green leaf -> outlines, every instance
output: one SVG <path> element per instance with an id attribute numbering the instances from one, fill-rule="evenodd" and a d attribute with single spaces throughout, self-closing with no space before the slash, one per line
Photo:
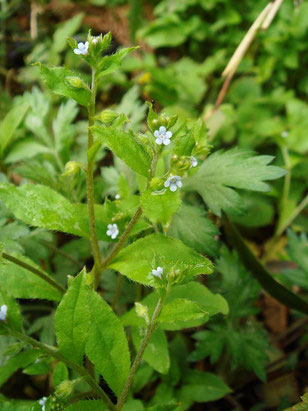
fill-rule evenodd
<path id="1" fill-rule="evenodd" d="M 206 258 L 200 255 L 190 248 L 184 245 L 180 240 L 159 234 L 153 234 L 138 240 L 124 249 L 118 254 L 110 265 L 110 268 L 117 270 L 132 280 L 146 285 L 157 286 L 157 283 L 153 281 L 153 276 L 150 274 L 153 268 L 160 266 L 164 268 L 164 273 L 167 274 L 175 265 L 181 272 L 185 272 L 185 280 L 189 281 L 194 276 L 201 274 L 209 274 L 213 272 L 213 267 L 211 262 Z"/>
<path id="2" fill-rule="evenodd" d="M 51 300 L 55 301 L 59 301 L 63 294 L 45 281 L 33 273 L 9 261 L 4 260 L 0 267 L 0 285 L 4 288 L 10 290 L 11 295 L 16 298 L 34 298 Z M 26 257 L 18 254 L 18 259 L 41 271 L 43 271 L 33 261 Z M 44 272 L 47 275 L 48 277 L 48 273 Z"/>
<path id="3" fill-rule="evenodd" d="M 0 380 L 0 388 L 19 368 L 24 368 L 33 363 L 37 358 L 40 354 L 40 352 L 36 350 L 31 349 L 20 353 L 14 356 L 7 359 L 6 363 L 1 367 Z"/>
<path id="4" fill-rule="evenodd" d="M 168 371 L 170 366 L 170 361 L 168 349 L 168 344 L 166 336 L 163 330 L 156 329 L 151 338 L 146 348 L 142 358 L 155 370 L 165 375 Z M 137 352 L 143 340 L 145 336 L 146 329 L 142 327 L 132 327 L 132 337 L 134 345 Z"/>
<path id="5" fill-rule="evenodd" d="M 185 328 L 187 322 L 201 319 L 205 322 L 209 318 L 209 314 L 205 311 L 197 304 L 190 300 L 181 298 L 176 298 L 164 306 L 157 320 L 159 323 L 163 323 L 166 327 L 169 323 L 173 330 Z"/>
<path id="6" fill-rule="evenodd" d="M 25 184 L 19 187 L 9 184 L 0 184 L 0 198 L 6 205 L 16 218 L 21 220 L 27 224 L 38 227 L 46 228 L 52 230 L 57 230 L 81 236 L 88 236 L 87 228 L 80 227 L 81 218 L 77 208 L 62 196 L 53 190 L 46 186 L 41 185 Z"/>
<path id="7" fill-rule="evenodd" d="M 120 321 L 106 302 L 93 290 L 89 290 L 88 299 L 88 304 L 90 316 L 88 335 L 85 350 L 86 354 L 97 370 L 104 378 L 110 387 L 118 397 L 121 392 L 130 370 L 130 357 L 127 339 L 122 325 Z"/>
<path id="8" fill-rule="evenodd" d="M 73 100 L 69 100 L 65 103 L 61 104 L 58 110 L 57 115 L 52 124 L 54 136 L 55 147 L 58 152 L 60 152 L 64 149 L 68 149 L 72 142 L 76 126 L 72 124 L 78 112 L 77 104 Z"/>
<path id="9" fill-rule="evenodd" d="M 90 313 L 88 307 L 88 287 L 85 283 L 85 272 L 83 271 L 71 281 L 69 289 L 62 299 L 57 309 L 55 317 L 55 330 L 60 351 L 66 356 L 77 363 L 81 363 L 82 361 L 85 348 L 90 320 Z"/>
<path id="10" fill-rule="evenodd" d="M 184 381 L 184 385 L 182 386 L 179 399 L 184 401 L 201 402 L 199 403 L 205 402 L 214 401 L 224 397 L 224 396 L 232 391 L 223 381 L 221 378 L 211 373 L 194 370 L 189 372 L 185 377 Z"/>
<path id="11" fill-rule="evenodd" d="M 36 408 L 33 408 L 36 406 L 37 402 L 24 400 L 8 400 L 0 398 L 0 401 L 1 411 L 27 411 L 31 410 L 36 411 Z"/>
<path id="12" fill-rule="evenodd" d="M 204 201 L 208 206 L 216 215 L 220 216 L 222 210 L 230 214 L 238 215 L 244 211 L 242 201 L 240 196 L 233 188 L 265 192 L 270 190 L 270 186 L 263 181 L 276 179 L 286 174 L 285 170 L 275 166 L 267 165 L 273 160 L 273 156 L 253 156 L 253 152 L 240 150 L 236 148 L 228 151 L 218 151 L 207 158 L 200 167 L 196 174 L 187 180 L 185 187 L 189 192 L 195 190 L 200 194 Z"/>
<path id="13" fill-rule="evenodd" d="M 71 36 L 77 31 L 81 24 L 83 19 L 84 15 L 83 13 L 79 13 L 70 19 L 67 20 L 57 26 L 57 28 L 54 33 L 53 38 L 51 52 L 59 53 L 61 52 L 65 49 L 66 45 L 67 37 Z"/>
<path id="14" fill-rule="evenodd" d="M 189 305 L 194 309 L 198 307 L 199 311 L 205 312 L 209 315 L 203 315 L 198 318 L 187 318 L 184 320 L 181 318 L 175 318 L 172 324 L 169 320 L 165 323 L 160 317 L 160 323 L 159 327 L 166 330 L 176 330 L 184 328 L 188 328 L 197 327 L 203 324 L 211 317 L 219 313 L 228 314 L 228 305 L 225 299 L 220 294 L 214 294 L 203 285 L 201 283 L 191 282 L 190 283 L 174 287 L 170 292 L 166 299 L 166 308 L 169 304 L 173 305 L 173 301 L 184 300 L 190 301 Z M 133 308 L 125 314 L 120 319 L 125 326 L 141 326 L 146 327 L 145 321 L 137 316 L 135 308 Z M 151 293 L 141 301 L 142 305 L 148 307 L 149 317 L 151 317 L 157 304 L 159 296 L 155 293 Z"/>
<path id="15" fill-rule="evenodd" d="M 177 213 L 173 217 L 168 232 L 169 235 L 176 237 L 183 241 L 183 243 L 201 253 L 207 254 L 211 256 L 217 256 L 218 248 L 218 242 L 214 237 L 218 235 L 219 231 L 215 225 L 207 216 L 206 212 L 201 208 L 183 203 Z"/>
<path id="16" fill-rule="evenodd" d="M 173 192 L 169 190 L 153 191 L 150 188 L 141 195 L 140 202 L 143 212 L 148 219 L 155 224 L 160 222 L 164 225 L 169 223 L 173 214 L 177 211 L 181 203 L 180 195 L 179 191 Z"/>
<path id="17" fill-rule="evenodd" d="M 90 89 L 82 87 L 84 83 L 78 74 L 74 72 L 63 67 L 59 67 L 49 68 L 39 63 L 35 63 L 39 68 L 42 79 L 53 92 L 60 95 L 74 99 L 76 101 L 83 106 L 87 107 L 90 102 L 91 98 L 91 93 Z M 72 82 L 67 80 L 76 78 L 76 86 L 74 86 Z M 77 87 L 78 79 L 80 83 L 80 87 Z"/>
<path id="18" fill-rule="evenodd" d="M 5 323 L 12 329 L 18 331 L 22 331 L 22 319 L 18 303 L 8 294 L 6 290 L 10 290 L 10 292 L 11 292 L 10 288 L 9 288 L 4 287 L 3 289 L 1 284 L 0 291 L 0 307 L 5 304 L 7 307 L 7 313 Z M 1 326 L 0 329 L 1 331 Z"/>
<path id="19" fill-rule="evenodd" d="M 94 126 L 92 128 L 95 138 L 101 143 L 109 148 L 122 160 L 135 171 L 140 174 L 147 177 L 149 174 L 151 166 L 151 161 L 150 157 L 141 144 L 138 143 L 133 133 L 126 133 L 125 131 L 112 127 Z"/>
<path id="20" fill-rule="evenodd" d="M 98 78 L 99 78 L 108 74 L 110 74 L 117 70 L 121 65 L 123 59 L 131 52 L 139 48 L 137 47 L 131 47 L 129 48 L 124 48 L 118 51 L 114 54 L 110 56 L 104 56 L 100 61 L 98 65 Z"/>
<path id="21" fill-rule="evenodd" d="M 46 358 L 39 358 L 32 364 L 31 364 L 25 368 L 24 367 L 23 373 L 27 375 L 39 375 L 49 373 L 51 370 L 51 361 L 52 361 L 50 357 Z"/>
<path id="22" fill-rule="evenodd" d="M 69 379 L 69 374 L 68 370 L 66 366 L 63 362 L 58 362 L 54 368 L 52 375 L 52 379 L 53 385 L 55 388 L 64 381 Z"/>
<path id="23" fill-rule="evenodd" d="M 240 234 L 228 218 L 224 215 L 224 226 L 228 239 L 234 248 L 235 247 L 243 262 L 247 268 L 254 276 L 264 289 L 272 296 L 284 305 L 304 313 L 308 314 L 308 305 L 306 301 L 290 291 L 274 279 L 271 275 L 252 253 L 245 243 Z"/>
<path id="24" fill-rule="evenodd" d="M 90 236 L 89 229 L 88 210 L 86 204 L 73 204 L 60 194 L 48 187 L 43 185 L 25 184 L 19 187 L 11 184 L 0 184 L 0 198 L 17 219 L 21 220 L 27 224 L 32 226 L 45 228 L 51 230 L 56 230 L 76 235 L 87 238 Z M 135 212 L 138 206 L 138 196 L 132 196 L 126 201 L 118 203 L 124 209 L 118 209 L 115 203 L 105 202 L 105 205 L 95 205 L 95 212 L 97 227 L 98 239 L 106 241 L 110 241 L 110 237 L 106 236 L 107 226 L 113 217 L 117 214 L 121 213 L 122 217 L 117 220 L 118 225 L 121 233 L 125 231 L 125 226 L 130 218 Z M 139 221 L 130 234 L 133 235 L 147 228 L 149 224 Z"/>
<path id="25" fill-rule="evenodd" d="M 24 103 L 12 108 L 6 115 L 2 121 L 0 125 L 0 154 L 3 152 L 11 140 L 15 131 L 23 119 L 29 107 L 29 103 Z"/>
<path id="26" fill-rule="evenodd" d="M 64 409 L 67 411 L 90 411 L 88 410 L 95 411 L 103 411 L 107 410 L 107 409 L 104 404 L 101 400 L 81 400 L 83 401 L 79 401 L 76 403 L 72 404 Z"/>
<path id="27" fill-rule="evenodd" d="M 24 160 L 35 157 L 36 155 L 44 153 L 50 153 L 50 149 L 44 145 L 39 143 L 33 138 L 27 138 L 16 141 L 12 144 L 9 149 L 5 158 L 5 164 L 20 162 L 19 161 Z"/>

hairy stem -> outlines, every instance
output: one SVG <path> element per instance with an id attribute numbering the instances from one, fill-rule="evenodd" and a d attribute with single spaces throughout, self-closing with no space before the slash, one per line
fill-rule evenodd
<path id="1" fill-rule="evenodd" d="M 125 402 L 133 381 L 135 374 L 140 363 L 145 350 L 148 344 L 151 337 L 157 326 L 156 320 L 162 308 L 164 302 L 164 298 L 160 298 L 156 306 L 150 323 L 147 329 L 146 334 L 137 353 L 124 387 L 117 404 L 116 409 L 121 410 Z"/>
<path id="2" fill-rule="evenodd" d="M 101 259 L 98 242 L 96 226 L 94 204 L 94 184 L 93 180 L 94 166 L 94 161 L 88 159 L 86 176 L 87 186 L 87 199 L 89 219 L 90 239 L 91 246 L 94 259 L 94 268 L 93 272 L 94 278 L 94 283 L 98 283 L 99 279 L 99 268 L 101 265 Z M 94 68 L 92 71 L 91 100 L 91 101 L 88 107 L 88 151 L 93 145 L 94 141 L 93 134 L 91 128 L 94 124 L 96 93 L 97 86 L 96 81 L 96 74 Z"/>
<path id="3" fill-rule="evenodd" d="M 67 293 L 66 292 L 66 289 L 59 284 L 50 277 L 43 272 L 28 264 L 22 261 L 17 258 L 10 255 L 6 253 L 2 253 L 2 257 L 7 260 L 31 272 L 39 277 L 48 283 L 63 294 Z"/>
<path id="4" fill-rule="evenodd" d="M 137 210 L 127 226 L 124 232 L 120 238 L 118 242 L 111 252 L 100 265 L 99 273 L 97 274 L 95 284 L 95 289 L 97 288 L 99 283 L 100 277 L 103 272 L 108 266 L 125 244 L 126 241 L 131 231 L 135 225 L 138 221 L 142 214 L 142 208 L 139 206 Z M 153 176 L 154 177 L 158 159 L 160 151 L 154 153 L 153 159 L 151 165 L 151 169 L 150 176 L 148 179 L 148 187 Z M 158 149 L 162 151 L 162 148 Z"/>
<path id="5" fill-rule="evenodd" d="M 5 324 L 3 324 L 9 334 L 14 337 L 21 341 L 23 341 L 53 357 L 64 363 L 69 367 L 77 372 L 82 376 L 92 389 L 102 400 L 105 404 L 109 410 L 113 411 L 117 409 L 116 408 L 107 395 L 102 389 L 90 375 L 84 367 L 73 362 L 68 358 L 63 355 L 57 348 L 43 344 L 40 342 L 24 334 L 17 331 L 11 329 Z"/>
<path id="6" fill-rule="evenodd" d="M 104 273 L 103 272 L 122 248 L 125 244 L 126 241 L 131 231 L 139 219 L 142 213 L 142 211 L 141 207 L 138 207 L 138 208 L 134 215 L 127 226 L 124 232 L 120 238 L 118 242 L 112 250 L 111 252 L 102 263 L 100 266 L 100 273 Z M 95 287 L 97 287 L 99 282 L 99 275 L 95 284 Z"/>

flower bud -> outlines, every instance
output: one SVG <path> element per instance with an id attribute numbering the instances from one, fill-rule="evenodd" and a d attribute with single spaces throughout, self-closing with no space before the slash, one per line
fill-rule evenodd
<path id="1" fill-rule="evenodd" d="M 88 90 L 89 90 L 89 88 L 84 81 L 80 78 L 76 76 L 68 76 L 65 78 L 65 82 L 70 86 L 74 88 L 82 88 Z"/>
<path id="2" fill-rule="evenodd" d="M 74 389 L 75 383 L 74 381 L 66 380 L 61 383 L 58 386 L 55 392 L 55 395 L 59 398 L 68 398 L 72 394 Z"/>
<path id="3" fill-rule="evenodd" d="M 81 167 L 80 163 L 76 161 L 69 161 L 65 166 L 64 171 L 62 174 L 62 176 L 72 176 L 78 173 Z"/>
<path id="4" fill-rule="evenodd" d="M 136 140 L 142 145 L 147 145 L 149 144 L 149 140 L 147 136 L 144 134 L 139 133 L 136 137 Z"/>
<path id="5" fill-rule="evenodd" d="M 148 307 L 140 303 L 136 302 L 135 303 L 135 307 L 136 313 L 139 318 L 143 318 L 148 326 L 149 323 L 149 320 Z"/>
<path id="6" fill-rule="evenodd" d="M 107 124 L 111 124 L 115 119 L 119 117 L 119 114 L 111 110 L 107 109 L 103 111 L 98 115 L 96 116 L 96 120 L 97 119 L 102 122 Z"/>

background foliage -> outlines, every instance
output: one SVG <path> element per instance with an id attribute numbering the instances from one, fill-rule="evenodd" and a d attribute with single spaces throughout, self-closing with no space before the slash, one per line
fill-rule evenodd
<path id="1" fill-rule="evenodd" d="M 51 93 L 47 87 L 53 66 L 66 65 L 65 74 L 81 70 L 85 84 L 90 84 L 90 73 L 80 59 L 67 47 L 66 38 L 71 36 L 83 42 L 90 27 L 93 35 L 111 31 L 114 38 L 109 55 L 118 48 L 139 45 L 140 49 L 124 58 L 120 71 L 114 72 L 112 65 L 101 79 L 97 112 L 107 108 L 126 115 L 134 132 L 145 132 L 147 101 L 154 101 L 155 110 L 178 116 L 178 124 L 188 128 L 200 142 L 208 144 L 213 152 L 184 187 L 186 202 L 180 205 L 171 194 L 166 204 L 148 202 L 148 192 L 142 189 L 148 166 L 147 152 L 138 164 L 113 145 L 116 137 L 120 140 L 125 136 L 103 133 L 104 143 L 117 154 L 113 157 L 105 147 L 96 153 L 95 195 L 98 233 L 102 254 L 109 248 L 106 230 L 110 215 L 117 214 L 117 223 L 122 231 L 137 208 L 136 191 L 143 191 L 142 204 L 147 219 L 136 225 L 133 236 L 148 228 L 150 223 L 163 226 L 168 233 L 213 261 L 216 273 L 200 281 L 208 287 L 207 293 L 195 283 L 182 284 L 178 294 L 170 297 L 171 313 L 177 313 L 183 305 L 182 299 L 192 295 L 199 308 L 196 321 L 196 306 L 185 307 L 194 319 L 181 331 L 164 321 L 153 337 L 156 350 L 147 349 L 133 385 L 134 398 L 129 399 L 126 410 L 163 409 L 255 410 L 285 409 L 298 402 L 307 389 L 307 316 L 285 300 L 274 299 L 276 290 L 262 282 L 260 272 L 235 248 L 236 240 L 225 227 L 223 216 L 226 212 L 254 256 L 262 260 L 271 277 L 307 302 L 308 280 L 307 250 L 308 80 L 307 75 L 308 3 L 284 0 L 270 28 L 260 31 L 242 60 L 222 105 L 213 112 L 216 99 L 224 80 L 221 74 L 236 48 L 267 2 L 250 0 L 124 1 L 113 0 L 24 2 L 19 0 L 6 0 L 1 3 L 0 166 L 0 240 L 4 251 L 43 271 L 65 287 L 67 275 L 78 274 L 84 266 L 92 267 L 86 204 L 86 187 L 85 175 L 80 169 L 75 176 L 65 175 L 67 162 L 71 159 L 85 164 L 87 156 L 87 111 L 74 101 Z M 28 349 L 10 337 L 0 337 L 2 410 L 27 409 L 38 406 L 37 400 L 53 391 L 70 374 L 62 362 L 55 363 L 50 357 L 39 359 L 35 349 Z M 27 334 L 49 345 L 55 344 L 55 303 L 62 294 L 35 276 L 24 275 L 23 269 L 8 261 L 0 265 L 0 304 L 10 301 L 6 291 L 19 301 Z M 116 309 L 124 325 L 131 327 L 131 351 L 140 345 L 140 320 L 131 306 L 136 299 L 154 308 L 155 302 L 146 290 L 124 278 Z M 136 272 L 134 265 L 122 267 L 126 252 L 139 258 L 131 244 L 111 267 L 147 285 L 142 267 Z M 116 273 L 110 269 L 102 279 L 101 288 L 105 301 L 112 303 L 116 287 Z M 83 106 L 87 105 L 89 93 L 85 87 L 74 96 L 67 84 L 58 94 L 76 99 Z M 115 321 L 108 307 L 92 296 L 86 294 L 79 297 L 97 304 L 108 324 Z M 115 356 L 123 359 L 123 380 L 128 349 L 121 344 Z M 220 314 L 209 310 L 218 293 L 222 294 Z M 78 359 L 84 350 L 82 339 L 71 355 Z M 74 293 L 84 280 L 78 275 L 69 291 Z M 57 334 L 58 343 L 65 352 L 67 335 Z M 115 393 L 119 388 L 111 373 L 106 379 Z M 94 345 L 88 342 L 87 355 L 95 361 Z M 76 394 L 86 393 L 84 382 L 76 386 Z M 80 402 L 77 408 L 72 404 L 67 409 L 88 409 L 87 403 Z M 275 166 L 284 167 L 289 173 L 275 181 L 281 174 Z M 205 319 L 199 307 L 215 317 Z M 15 329 L 21 329 L 21 319 L 16 317 Z M 178 154 L 185 154 L 185 148 L 178 145 Z M 86 323 L 90 317 L 80 315 L 80 321 Z M 122 201 L 113 202 L 116 194 L 121 195 Z M 153 233 L 151 246 L 158 246 Z M 101 407 L 93 400 L 92 410 Z M 173 402 L 175 398 L 182 403 L 181 408 Z M 271 191 L 263 180 L 270 180 Z M 202 140 L 206 127 L 207 141 Z M 222 304 L 226 299 L 230 311 Z M 34 208 L 39 202 L 41 213 Z"/>

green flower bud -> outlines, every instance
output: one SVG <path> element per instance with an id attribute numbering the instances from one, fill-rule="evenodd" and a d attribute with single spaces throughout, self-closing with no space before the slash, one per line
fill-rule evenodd
<path id="1" fill-rule="evenodd" d="M 147 136 L 144 134 L 139 133 L 136 137 L 136 139 L 139 143 L 143 145 L 147 145 L 149 144 L 149 140 Z"/>
<path id="2" fill-rule="evenodd" d="M 119 117 L 119 114 L 111 110 L 107 109 L 103 111 L 98 115 L 96 116 L 96 120 L 97 119 L 102 122 L 107 124 L 111 124 L 113 121 Z"/>
<path id="3" fill-rule="evenodd" d="M 65 166 L 64 171 L 62 174 L 62 176 L 72 176 L 78 173 L 81 167 L 81 165 L 79 162 L 75 161 L 69 161 Z"/>
<path id="4" fill-rule="evenodd" d="M 70 86 L 74 88 L 82 88 L 88 90 L 89 90 L 89 88 L 83 80 L 76 76 L 68 76 L 65 78 L 65 82 Z"/>
<path id="5" fill-rule="evenodd" d="M 148 307 L 140 303 L 136 302 L 135 303 L 135 307 L 136 313 L 139 318 L 143 318 L 145 321 L 147 325 L 148 325 L 150 321 L 149 320 Z"/>

